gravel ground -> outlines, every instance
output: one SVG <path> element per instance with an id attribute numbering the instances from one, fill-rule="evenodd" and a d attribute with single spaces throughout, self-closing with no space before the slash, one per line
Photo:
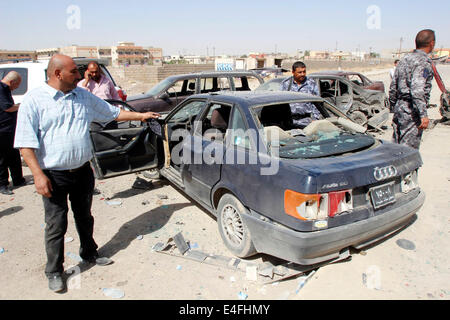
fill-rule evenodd
<path id="1" fill-rule="evenodd" d="M 92 210 L 95 218 L 95 237 L 101 254 L 111 257 L 115 263 L 106 267 L 80 265 L 77 260 L 79 243 L 73 220 L 69 212 L 69 227 L 67 233 L 65 268 L 74 272 L 67 274 L 69 287 L 64 294 L 55 294 L 48 290 L 44 269 L 46 261 L 43 238 L 44 222 L 42 201 L 32 184 L 15 190 L 15 196 L 0 195 L 0 291 L 0 299 L 27 299 L 60 300 L 85 299 L 89 300 L 134 299 L 187 299 L 191 300 L 214 299 L 237 300 L 240 292 L 245 293 L 249 299 L 324 299 L 450 299 L 449 256 L 449 200 L 447 192 L 450 186 L 450 127 L 438 124 L 434 129 L 426 131 L 421 149 L 424 165 L 420 172 L 420 183 L 427 195 L 426 203 L 417 215 L 417 220 L 405 230 L 362 252 L 353 254 L 351 261 L 321 267 L 297 294 L 298 278 L 271 284 L 265 284 L 269 279 L 260 277 L 255 281 L 248 280 L 244 272 L 204 264 L 151 251 L 152 246 L 182 231 L 185 238 L 204 252 L 232 257 L 222 243 L 215 220 L 197 205 L 170 185 L 155 180 L 150 190 L 138 190 L 130 188 L 138 176 L 134 174 L 96 182 L 101 194 L 95 196 Z M 384 81 L 388 89 L 390 79 L 387 70 L 366 73 L 370 78 Z M 247 261 L 255 264 L 269 261 L 275 264 L 281 261 L 264 255 L 259 255 Z M 439 65 L 443 80 L 450 84 L 450 66 Z M 440 92 L 434 82 L 431 103 L 439 103 Z M 432 119 L 441 118 L 436 107 L 429 111 Z M 393 132 L 389 127 L 381 137 L 389 140 Z M 407 250 L 403 243 L 415 245 L 413 250 Z M 24 173 L 30 179 L 30 171 L 25 166 Z M 107 200 L 120 202 L 113 205 Z M 165 195 L 168 199 L 160 199 L 160 195 Z M 397 240 L 409 240 L 402 243 Z"/>

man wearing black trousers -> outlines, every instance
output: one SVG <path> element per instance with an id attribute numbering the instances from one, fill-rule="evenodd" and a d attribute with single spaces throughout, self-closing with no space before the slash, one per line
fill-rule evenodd
<path id="1" fill-rule="evenodd" d="M 14 103 L 11 92 L 18 88 L 21 83 L 21 77 L 16 71 L 10 71 L 0 82 L 0 194 L 12 195 L 13 193 L 9 186 L 9 171 L 11 176 L 14 188 L 26 184 L 25 180 L 23 176 L 21 160 L 19 151 L 13 148 L 15 131 L 16 126 L 18 105 Z"/>
<path id="2" fill-rule="evenodd" d="M 100 258 L 93 235 L 94 227 L 94 218 L 91 212 L 92 199 L 94 187 L 94 175 L 89 162 L 93 156 L 92 145 L 89 134 L 90 122 L 129 121 L 143 121 L 158 118 L 160 115 L 152 112 L 140 113 L 123 110 L 112 105 L 76 85 L 81 78 L 77 66 L 71 57 L 58 54 L 50 59 L 47 71 L 48 82 L 40 87 L 32 90 L 26 94 L 19 110 L 14 146 L 20 150 L 24 159 L 33 175 L 36 190 L 43 198 L 46 225 L 45 232 L 45 240 L 47 259 L 45 273 L 49 281 L 49 289 L 55 292 L 62 292 L 66 289 L 62 276 L 64 269 L 64 236 L 67 230 L 69 208 L 67 198 L 69 198 L 80 240 L 80 256 L 85 262 L 106 265 L 113 261 L 106 257 Z"/>

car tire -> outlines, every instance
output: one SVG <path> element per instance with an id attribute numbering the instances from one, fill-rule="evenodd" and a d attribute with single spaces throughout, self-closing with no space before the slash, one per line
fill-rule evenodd
<path id="1" fill-rule="evenodd" d="M 252 241 L 251 235 L 248 228 L 242 218 L 242 214 L 248 211 L 237 198 L 230 194 L 226 194 L 220 199 L 217 210 L 217 219 L 219 231 L 223 241 L 228 249 L 237 257 L 244 258 L 251 256 L 257 253 Z"/>

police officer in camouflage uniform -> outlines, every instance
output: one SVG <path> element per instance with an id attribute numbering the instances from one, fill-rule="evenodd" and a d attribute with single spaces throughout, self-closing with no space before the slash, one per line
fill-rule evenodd
<path id="1" fill-rule="evenodd" d="M 310 94 L 318 96 L 320 95 L 318 86 L 314 80 L 307 77 L 306 74 L 306 66 L 302 61 L 298 61 L 293 64 L 292 69 L 293 76 L 286 79 L 281 83 L 281 91 L 291 91 Z M 322 118 L 321 114 L 314 104 L 310 103 L 294 103 L 290 105 L 292 113 L 294 125 L 298 128 L 303 129 L 314 120 L 318 120 Z"/>
<path id="2" fill-rule="evenodd" d="M 389 96 L 390 105 L 394 114 L 392 126 L 394 130 L 393 137 L 394 142 L 407 145 L 414 148 L 419 149 L 423 130 L 427 128 L 429 124 L 429 119 L 427 113 L 427 109 L 430 97 L 433 77 L 432 63 L 428 55 L 433 51 L 435 44 L 435 34 L 433 30 L 426 29 L 419 32 L 416 37 L 416 50 L 406 55 L 398 64 L 390 87 Z"/>

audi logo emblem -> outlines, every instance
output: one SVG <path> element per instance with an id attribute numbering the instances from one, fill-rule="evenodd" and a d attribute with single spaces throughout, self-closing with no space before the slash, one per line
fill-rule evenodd
<path id="1" fill-rule="evenodd" d="M 388 179 L 396 176 L 398 172 L 396 168 L 395 167 L 391 165 L 392 166 L 389 166 L 381 168 L 376 167 L 374 170 L 374 176 L 377 181 L 380 181 Z"/>

